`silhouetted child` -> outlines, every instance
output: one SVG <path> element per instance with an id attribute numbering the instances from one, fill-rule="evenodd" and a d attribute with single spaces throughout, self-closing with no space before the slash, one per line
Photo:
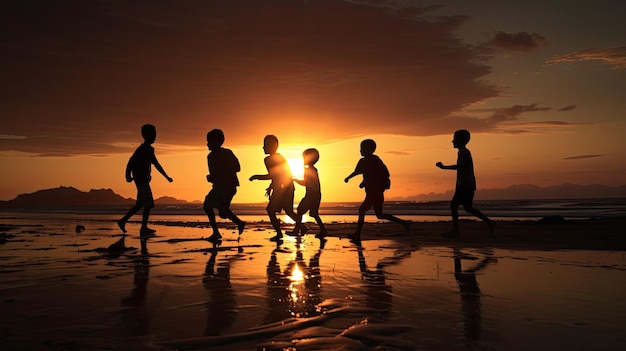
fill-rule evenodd
<path id="1" fill-rule="evenodd" d="M 207 133 L 207 145 L 210 151 L 207 157 L 207 161 L 209 173 L 206 177 L 208 182 L 213 184 L 212 188 L 205 198 L 204 205 L 204 209 L 209 219 L 213 232 L 208 240 L 212 241 L 221 239 L 213 209 L 218 208 L 220 218 L 228 219 L 237 224 L 239 235 L 243 232 L 245 226 L 245 222 L 241 220 L 231 211 L 230 206 L 232 199 L 236 193 L 239 185 L 237 174 L 240 170 L 240 165 L 238 159 L 231 150 L 222 147 L 225 139 L 222 130 L 214 129 Z"/>
<path id="2" fill-rule="evenodd" d="M 277 234 L 269 240 L 276 241 L 282 239 L 282 233 L 279 220 L 277 219 L 276 214 L 284 210 L 286 214 L 297 222 L 297 217 L 293 209 L 293 203 L 295 187 L 293 183 L 291 171 L 285 158 L 277 152 L 278 146 L 278 140 L 276 136 L 272 135 L 267 135 L 264 139 L 263 150 L 268 156 L 263 159 L 268 173 L 263 175 L 254 175 L 249 178 L 250 181 L 255 180 L 272 180 L 269 186 L 266 190 L 266 195 L 269 199 L 267 210 L 271 223 Z"/>
<path id="3" fill-rule="evenodd" d="M 469 149 L 466 148 L 466 144 L 470 141 L 470 132 L 466 130 L 457 130 L 454 134 L 452 142 L 454 147 L 458 149 L 458 156 L 456 165 L 443 165 L 442 162 L 437 162 L 436 166 L 442 169 L 452 170 L 456 170 L 457 172 L 455 193 L 450 204 L 453 222 L 453 231 L 443 234 L 444 237 L 449 237 L 456 238 L 460 236 L 458 214 L 458 206 L 463 205 L 465 211 L 477 217 L 483 221 L 488 225 L 490 236 L 495 231 L 495 222 L 490 219 L 477 209 L 473 207 L 473 200 L 476 188 L 476 181 L 474 171 L 472 156 Z"/>
<path id="4" fill-rule="evenodd" d="M 321 193 L 320 182 L 318 174 L 318 170 L 314 167 L 315 163 L 319 160 L 319 153 L 317 149 L 311 148 L 306 150 L 302 153 L 304 162 L 304 179 L 302 180 L 294 179 L 295 182 L 306 187 L 306 192 L 304 197 L 300 202 L 297 208 L 297 217 L 296 224 L 293 231 L 294 236 L 298 234 L 302 225 L 302 217 L 308 210 L 310 216 L 313 217 L 320 228 L 320 232 L 315 236 L 319 238 L 325 236 L 327 233 L 326 229 L 319 215 L 319 209 L 321 201 Z"/>
<path id="5" fill-rule="evenodd" d="M 121 230 L 126 233 L 125 225 L 129 218 L 133 216 L 139 209 L 144 208 L 140 233 L 141 236 L 147 236 L 152 234 L 156 231 L 147 227 L 150 212 L 154 205 L 153 195 L 150 187 L 151 175 L 151 167 L 152 165 L 170 182 L 174 181 L 166 173 L 158 161 L 155 155 L 154 149 L 151 145 L 155 142 L 156 136 L 156 127 L 150 124 L 146 124 L 141 127 L 141 132 L 144 142 L 136 150 L 130 158 L 126 168 L 125 175 L 127 182 L 134 181 L 137 188 L 137 197 L 136 204 L 128 211 L 126 215 L 117 222 Z"/>
<path id="6" fill-rule="evenodd" d="M 346 183 L 353 177 L 360 174 L 363 174 L 363 181 L 358 186 L 365 189 L 366 196 L 363 202 L 359 208 L 359 214 L 357 228 L 356 232 L 349 237 L 355 240 L 360 240 L 360 235 L 364 221 L 365 213 L 373 206 L 378 219 L 386 219 L 401 224 L 409 234 L 410 230 L 410 221 L 405 221 L 390 214 L 383 213 L 382 207 L 384 202 L 384 191 L 390 188 L 390 175 L 386 166 L 380 158 L 374 154 L 376 147 L 375 141 L 371 139 L 361 141 L 360 152 L 363 157 L 359 160 L 354 171 L 344 180 Z"/>

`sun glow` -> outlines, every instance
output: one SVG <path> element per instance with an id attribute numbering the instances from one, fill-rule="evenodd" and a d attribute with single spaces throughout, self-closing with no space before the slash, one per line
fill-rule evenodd
<path id="1" fill-rule="evenodd" d="M 287 161 L 291 170 L 292 174 L 293 177 L 297 179 L 303 179 L 304 173 L 304 169 L 303 162 L 302 158 L 288 158 Z"/>

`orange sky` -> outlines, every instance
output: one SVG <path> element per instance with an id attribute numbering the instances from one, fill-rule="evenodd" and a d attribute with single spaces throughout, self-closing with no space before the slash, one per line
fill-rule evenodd
<path id="1" fill-rule="evenodd" d="M 616 1 L 601 7 L 592 1 L 570 1 L 565 12 L 563 6 L 534 0 L 512 5 L 489 1 L 400 1 L 381 6 L 365 1 L 188 1 L 183 0 L 174 6 L 147 2 L 69 3 L 57 4 L 41 1 L 38 6 L 21 6 L 19 2 L 4 2 L 0 7 L 2 31 L 9 34 L 2 44 L 0 93 L 0 163 L 4 176 L 0 188 L 0 199 L 8 200 L 20 193 L 64 185 L 81 189 L 110 188 L 126 197 L 134 197 L 134 187 L 123 180 L 127 158 L 141 141 L 139 130 L 143 123 L 154 123 L 159 131 L 155 147 L 160 162 L 175 180 L 171 185 L 157 174 L 152 182 L 155 196 L 169 195 L 188 200 L 202 200 L 207 190 L 205 132 L 216 127 L 225 130 L 227 147 L 233 149 L 242 164 L 237 202 L 262 202 L 266 182 L 247 182 L 249 175 L 263 172 L 262 138 L 267 134 L 276 134 L 281 142 L 279 153 L 298 160 L 303 149 L 316 146 L 322 154 L 318 165 L 325 201 L 359 201 L 363 196 L 356 180 L 344 185 L 343 178 L 352 171 L 359 157 L 359 141 L 371 137 L 379 143 L 377 154 L 386 162 L 392 174 L 392 186 L 386 197 L 399 197 L 450 190 L 454 185 L 454 173 L 435 169 L 434 162 L 454 163 L 457 154 L 450 143 L 454 129 L 467 128 L 474 134 L 468 146 L 474 155 L 479 188 L 500 188 L 525 182 L 545 186 L 565 183 L 621 185 L 626 170 L 623 146 L 626 79 L 626 34 L 620 14 L 626 13 L 626 5 Z"/>

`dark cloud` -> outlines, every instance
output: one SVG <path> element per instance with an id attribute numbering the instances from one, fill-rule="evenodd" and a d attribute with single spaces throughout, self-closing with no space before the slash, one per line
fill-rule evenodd
<path id="1" fill-rule="evenodd" d="M 615 69 L 626 69 L 626 46 L 621 47 L 603 48 L 592 48 L 567 54 L 555 56 L 546 61 L 549 64 L 566 63 L 570 62 L 587 61 L 599 61 L 610 65 Z"/>
<path id="2" fill-rule="evenodd" d="M 584 159 L 595 158 L 600 157 L 607 156 L 607 154 L 591 154 L 589 155 L 584 155 L 572 156 L 563 158 L 563 160 L 579 160 Z"/>
<path id="3" fill-rule="evenodd" d="M 558 111 L 570 111 L 576 109 L 577 106 L 575 105 L 568 105 L 570 106 L 566 106 L 557 110 Z"/>
<path id="4" fill-rule="evenodd" d="M 0 137 L 0 150 L 16 150 L 45 154 L 105 154 L 127 149 L 118 145 L 138 142 L 140 124 L 154 122 L 159 132 L 158 142 L 203 147 L 206 130 L 218 127 L 224 130 L 230 145 L 251 143 L 269 133 L 277 134 L 283 142 L 296 142 L 303 139 L 316 142 L 375 133 L 426 135 L 454 130 L 452 113 L 475 102 L 499 95 L 498 89 L 481 81 L 490 71 L 478 49 L 461 41 L 454 31 L 468 19 L 460 16 L 426 20 L 421 17 L 429 8 L 395 8 L 337 0 L 302 1 L 294 0 L 182 0 L 175 3 L 147 1 L 49 1 L 21 0 L 0 3 L 0 29 L 3 33 L 3 51 L 0 57 L 0 113 L 3 117 L 1 134 L 26 137 L 20 140 Z M 466 117 L 470 125 L 486 126 L 484 121 Z"/>
<path id="5" fill-rule="evenodd" d="M 543 112 L 553 110 L 549 107 L 539 107 L 538 104 L 531 104 L 529 105 L 516 105 L 509 107 L 504 108 L 486 109 L 481 110 L 490 113 L 489 120 L 490 122 L 495 123 L 511 121 L 517 120 L 521 114 L 531 112 Z"/>
<path id="6" fill-rule="evenodd" d="M 539 34 L 535 33 L 522 32 L 516 33 L 508 33 L 500 31 L 496 31 L 493 36 L 493 37 L 489 42 L 490 45 L 498 49 L 515 52 L 527 52 L 535 50 L 547 44 L 546 38 Z"/>
<path id="7" fill-rule="evenodd" d="M 404 156 L 411 155 L 412 153 L 411 151 L 405 150 L 391 150 L 393 151 L 388 151 L 385 153 L 399 156 Z"/>

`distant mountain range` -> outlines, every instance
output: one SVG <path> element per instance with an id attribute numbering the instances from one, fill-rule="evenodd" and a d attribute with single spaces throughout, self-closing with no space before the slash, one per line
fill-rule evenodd
<path id="1" fill-rule="evenodd" d="M 503 189 L 477 189 L 475 198 L 483 200 L 522 200 L 545 199 L 562 199 L 607 198 L 626 198 L 626 185 L 616 186 L 608 186 L 596 184 L 586 185 L 571 184 L 567 183 L 561 185 L 542 187 L 530 184 L 525 184 L 513 185 Z M 450 190 L 445 193 L 433 193 L 414 195 L 415 196 L 389 198 L 389 200 L 398 201 L 433 201 L 448 200 L 452 198 L 454 191 Z"/>
<path id="2" fill-rule="evenodd" d="M 9 201 L 0 201 L 0 208 L 75 207 L 120 206 L 132 206 L 136 200 L 131 198 L 125 198 L 117 194 L 111 189 L 94 189 L 84 192 L 72 187 L 62 187 L 40 190 L 32 193 L 22 194 Z M 479 189 L 476 193 L 476 199 L 485 200 L 522 200 L 543 199 L 626 198 L 626 185 L 618 186 L 565 184 L 554 186 L 543 187 L 527 184 L 513 185 L 503 189 Z M 405 197 L 389 197 L 388 201 L 438 201 L 451 199 L 454 191 L 451 190 L 445 193 L 436 193 L 422 194 Z M 198 204 L 198 201 L 190 202 L 172 197 L 166 196 L 155 199 L 155 203 L 162 205 L 187 205 Z"/>
<path id="3" fill-rule="evenodd" d="M 87 192 L 81 191 L 73 187 L 62 187 L 40 190 L 33 193 L 21 194 L 9 201 L 0 201 L 0 208 L 24 208 L 47 207 L 78 207 L 111 206 L 131 206 L 135 203 L 135 199 L 125 198 L 117 194 L 111 189 L 93 189 Z M 155 203 L 162 205 L 169 205 L 192 204 L 184 200 L 180 200 L 172 197 L 165 196 L 155 199 Z"/>

